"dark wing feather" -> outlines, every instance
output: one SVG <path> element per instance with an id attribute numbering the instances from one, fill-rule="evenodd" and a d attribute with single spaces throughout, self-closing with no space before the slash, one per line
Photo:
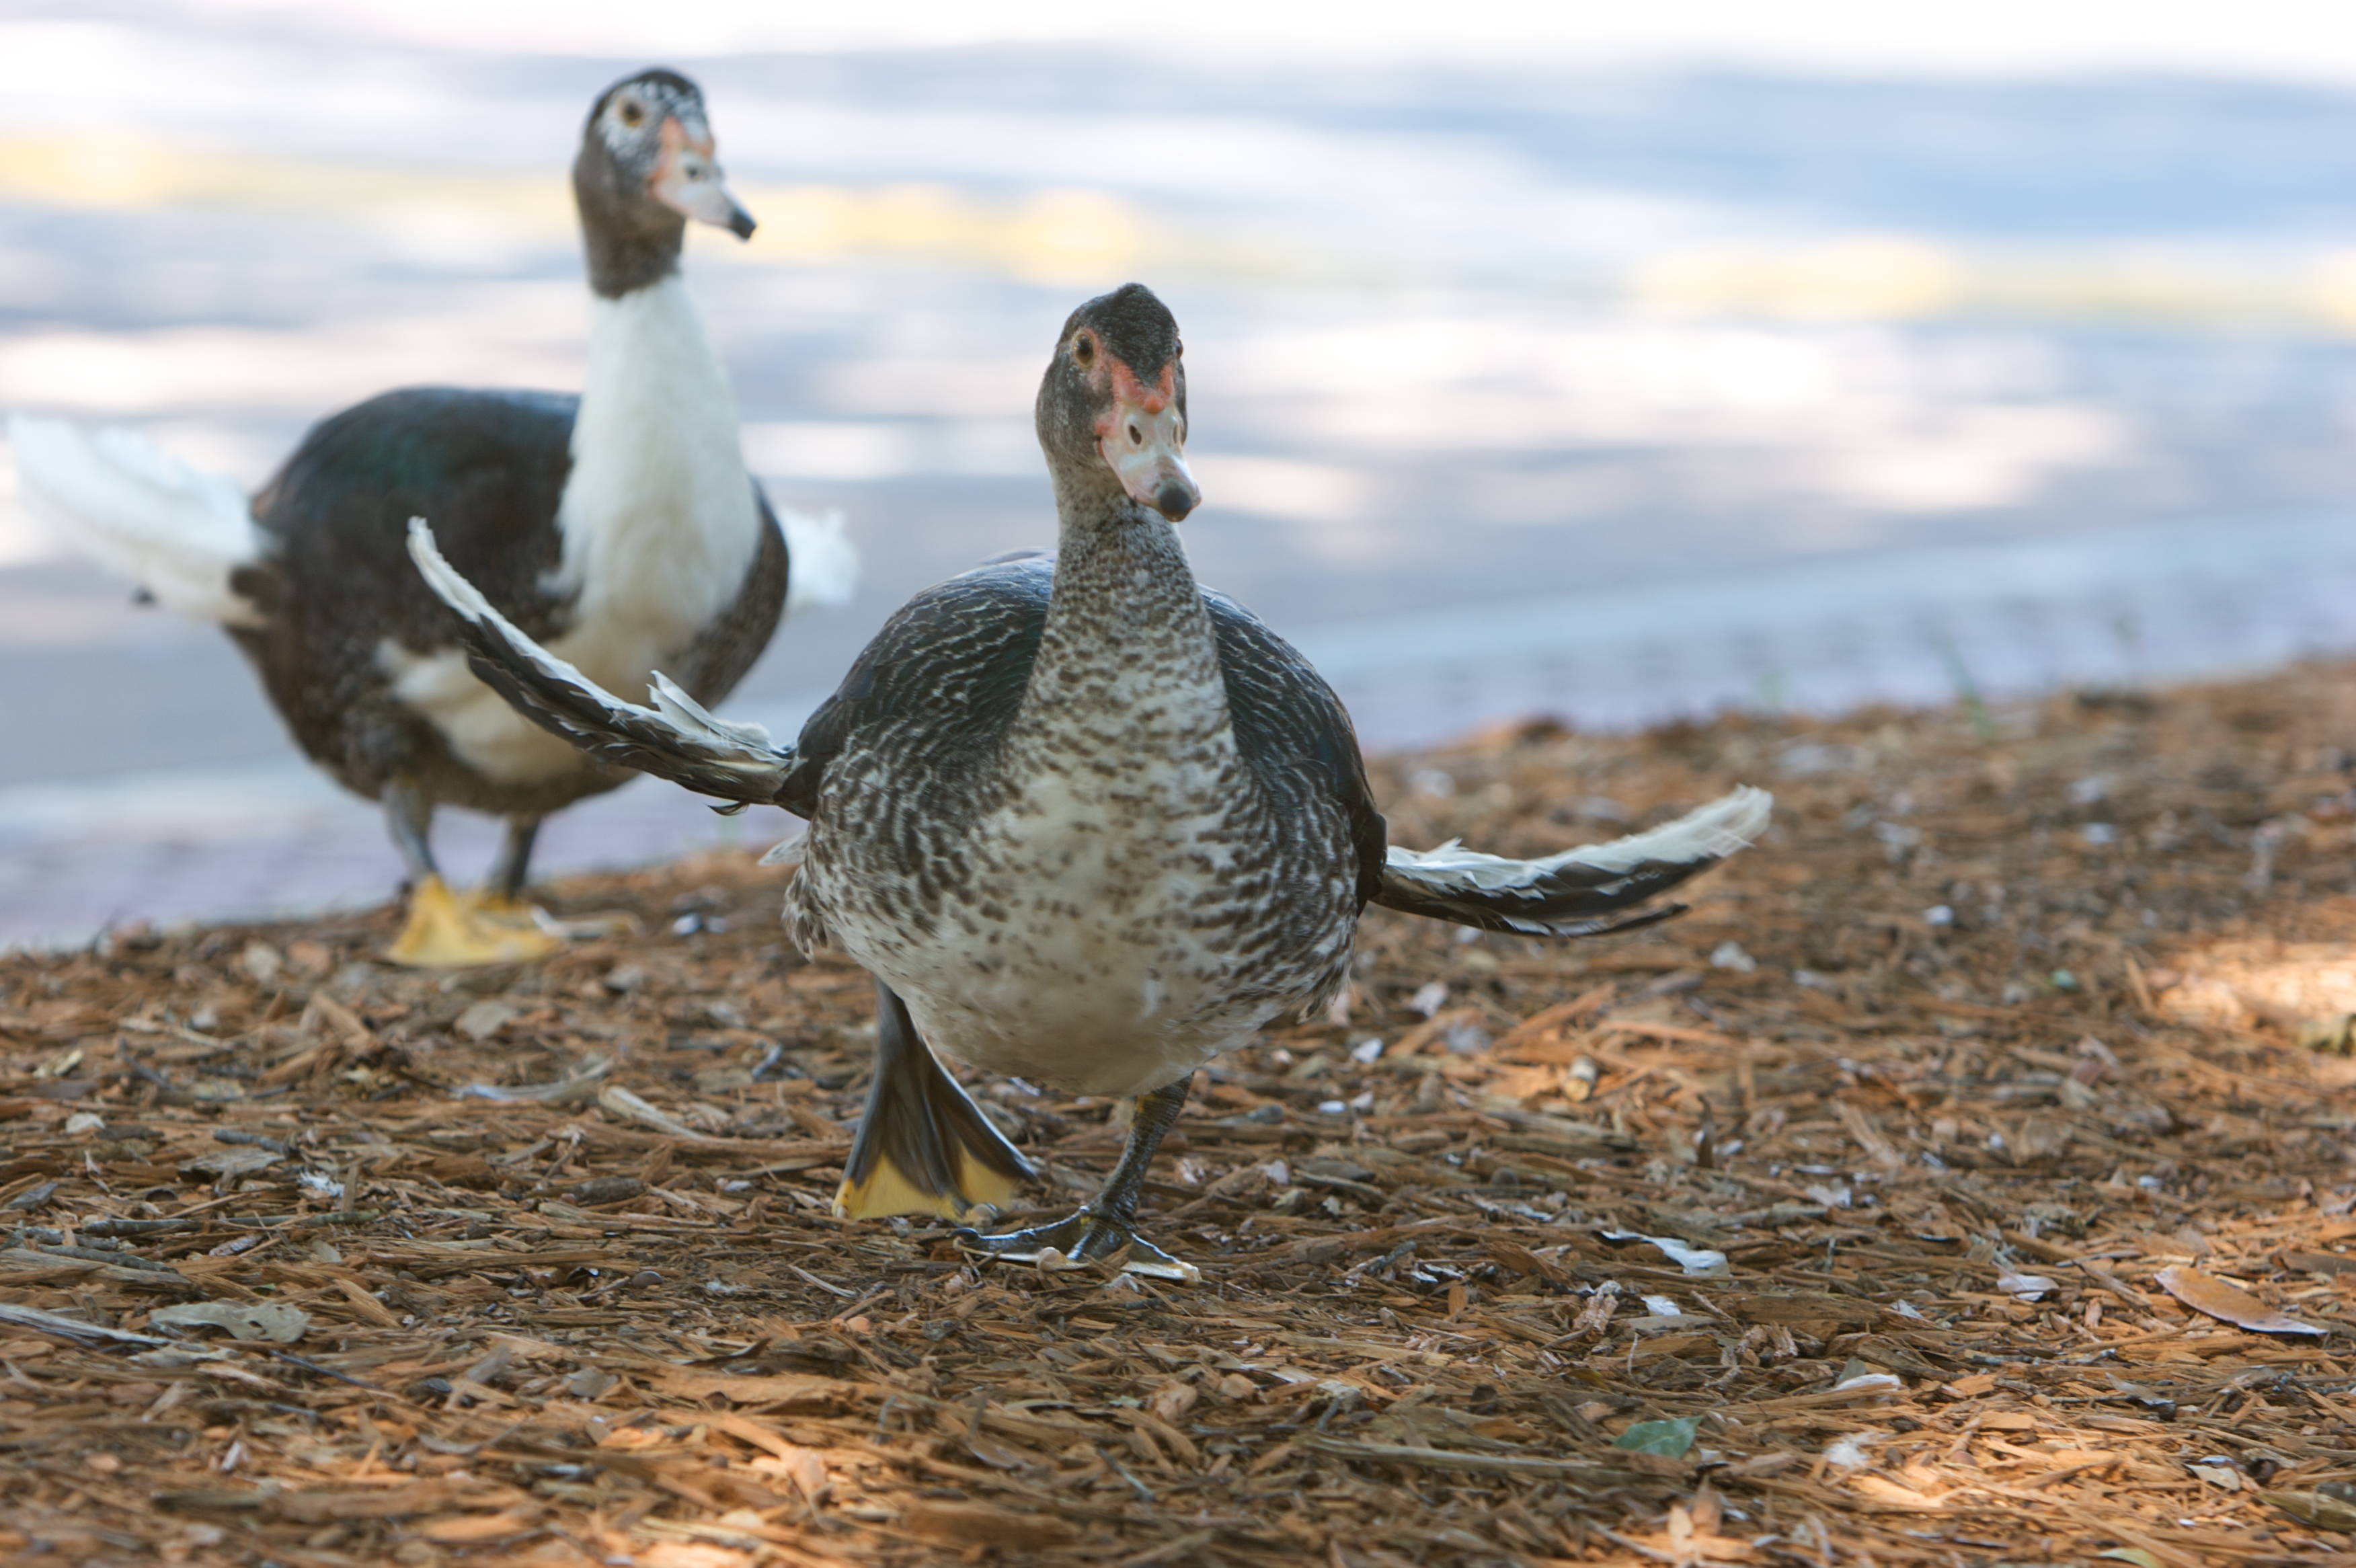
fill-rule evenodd
<path id="1" fill-rule="evenodd" d="M 984 564 L 924 590 L 897 611 L 862 652 L 838 689 L 806 722 L 795 748 L 797 760 L 780 801 L 799 815 L 812 815 L 826 769 L 838 757 L 884 731 L 894 732 L 895 765 L 918 777 L 948 778 L 980 763 L 1017 713 L 1043 634 L 1053 585 L 1053 558 L 1029 554 Z"/>
<path id="2" fill-rule="evenodd" d="M 1758 789 L 1740 788 L 1663 826 L 1605 843 L 1582 846 L 1537 860 L 1517 860 L 1465 850 L 1452 843 L 1430 851 L 1389 850 L 1376 902 L 1406 912 L 1498 931 L 1561 938 L 1594 935 L 1653 923 L 1681 911 L 1682 905 L 1641 911 L 1637 907 L 1746 846 L 1764 830 L 1770 818 L 1772 798 Z"/>
<path id="3" fill-rule="evenodd" d="M 371 659 L 379 638 L 390 632 L 415 650 L 444 644 L 448 624 L 412 567 L 405 547 L 409 518 L 430 517 L 441 547 L 460 574 L 487 591 L 530 636 L 544 639 L 558 633 L 567 606 L 542 587 L 558 564 L 562 542 L 554 519 L 572 465 L 570 447 L 578 398 L 562 393 L 424 387 L 385 392 L 320 421 L 253 500 L 253 518 L 271 543 L 250 585 L 241 585 L 274 614 L 309 616 L 322 633 L 360 633 Z"/>
<path id="4" fill-rule="evenodd" d="M 1205 590 L 1228 696 L 1230 716 L 1242 756 L 1264 786 L 1281 801 L 1301 788 L 1341 809 L 1349 826 L 1361 901 L 1373 900 L 1383 883 L 1387 823 L 1376 806 L 1353 724 L 1337 695 L 1302 655 L 1243 607 L 1216 591 Z"/>
<path id="5" fill-rule="evenodd" d="M 656 775 L 702 793 L 741 804 L 777 801 L 794 761 L 791 748 L 778 748 L 760 726 L 729 724 L 709 714 L 682 690 L 659 673 L 654 682 L 652 708 L 621 701 L 520 631 L 440 556 L 429 526 L 421 519 L 411 522 L 409 551 L 426 584 L 455 614 L 473 671 L 520 713 L 584 750 L 609 762 Z"/>

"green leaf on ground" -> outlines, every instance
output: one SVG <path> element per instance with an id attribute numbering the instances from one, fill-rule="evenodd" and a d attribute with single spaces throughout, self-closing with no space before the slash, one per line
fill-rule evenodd
<path id="1" fill-rule="evenodd" d="M 1694 1443 L 1700 1417 L 1685 1417 L 1676 1419 L 1638 1422 L 1627 1428 L 1615 1442 L 1614 1446 L 1620 1449 L 1676 1458 L 1684 1456 Z"/>

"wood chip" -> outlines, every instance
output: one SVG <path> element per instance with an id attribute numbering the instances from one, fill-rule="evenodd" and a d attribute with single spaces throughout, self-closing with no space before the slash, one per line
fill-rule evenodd
<path id="1" fill-rule="evenodd" d="M 972 1556 L 1057 1568 L 1805 1561 L 1942 1568 L 1954 1562 L 2307 1563 L 2348 1550 L 2341 1531 L 2356 1184 L 2346 1173 L 2356 1060 L 2301 1047 L 2302 1022 L 2356 1015 L 2356 820 L 2337 763 L 2356 668 L 2316 665 L 2243 683 L 1996 709 L 1991 736 L 1965 713 L 1731 718 L 1644 736 L 1505 732 L 1438 756 L 1371 762 L 1402 830 L 1525 854 L 1564 846 L 1589 796 L 1659 821 L 1804 746 L 1836 747 L 1858 766 L 1783 777 L 1772 841 L 1692 885 L 1687 917 L 1624 938 L 1555 946 L 1369 915 L 1347 1023 L 1288 1023 L 1208 1069 L 1146 1186 L 1144 1231 L 1202 1270 L 1202 1288 L 974 1262 L 932 1221 L 846 1224 L 829 1207 L 867 1088 L 872 984 L 841 959 L 785 952 L 774 927 L 780 875 L 739 853 L 548 888 L 557 908 L 628 910 L 648 936 L 588 938 L 481 991 L 380 963 L 393 912 L 165 934 L 152 945 L 0 958 L 0 1558 L 187 1562 L 634 1561 L 648 1568 L 876 1568 Z M 1057 1216 L 1118 1157 L 1115 1106 L 981 1079 L 976 1096 L 1063 1185 L 1023 1193 L 1011 1223 Z M 176 1303 L 305 1314 L 292 1344 L 148 1325 Z M 2171 1289 L 2230 1277 L 2303 1331 L 2213 1322 Z M 1691 1425 L 1682 1456 L 1614 1448 L 1620 1438 Z M 2271 884 L 2252 888 L 2250 833 L 2270 822 Z M 1429 766 L 1459 782 L 1444 799 L 1406 786 Z M 1708 1270 L 1607 1235 L 1665 1238 Z M 2089 847 L 2075 830 L 2096 809 L 2115 840 Z M 244 957 L 255 942 L 280 958 L 265 985 Z M 1895 858 L 1873 822 L 1919 833 Z"/>

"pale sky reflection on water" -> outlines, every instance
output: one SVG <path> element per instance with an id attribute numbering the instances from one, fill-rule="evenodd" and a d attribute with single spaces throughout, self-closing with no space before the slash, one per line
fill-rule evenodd
<path id="1" fill-rule="evenodd" d="M 258 483 L 316 415 L 389 386 L 421 381 L 577 384 L 584 315 L 563 172 L 588 95 L 620 70 L 661 57 L 703 81 L 732 178 L 764 225 L 750 246 L 699 233 L 688 271 L 739 387 L 749 461 L 781 501 L 845 510 L 872 565 L 859 605 L 791 627 L 744 689 L 756 706 L 821 692 L 887 609 L 920 584 L 1051 529 L 1026 416 L 1044 343 L 1076 298 L 1134 275 L 1156 284 L 1185 320 L 1205 509 L 1188 532 L 1200 571 L 1291 631 L 1601 592 L 1639 596 L 1712 575 L 1919 552 L 2348 510 L 2356 487 L 2356 17 L 2325 6 L 1981 5 L 1929 29 L 1889 5 L 1669 4 L 1600 17 L 1589 8 L 1200 5 L 1153 17 L 1102 5 L 816 7 L 194 0 L 178 5 L 17 5 L 0 22 L 17 104 L 0 137 L 0 405 L 135 424 L 188 458 Z M 0 758 L 0 781 L 284 755 L 276 726 L 215 634 L 134 611 L 16 509 L 0 463 L 0 681 L 31 744 Z M 44 731 L 158 680 L 179 692 L 143 725 Z"/>

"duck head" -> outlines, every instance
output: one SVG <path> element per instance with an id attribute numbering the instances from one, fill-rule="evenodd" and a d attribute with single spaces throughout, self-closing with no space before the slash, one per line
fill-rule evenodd
<path id="1" fill-rule="evenodd" d="M 573 170 L 574 190 L 589 250 L 593 287 L 612 297 L 658 280 L 674 268 L 688 220 L 727 229 L 744 240 L 755 232 L 755 220 L 732 197 L 722 175 L 701 89 L 677 72 L 657 68 L 639 72 L 608 86 L 592 106 Z"/>
<path id="2" fill-rule="evenodd" d="M 1186 403 L 1183 348 L 1174 317 L 1149 288 L 1133 283 L 1082 305 L 1066 321 L 1037 395 L 1035 424 L 1064 510 L 1137 516 L 1141 507 L 1174 522 L 1185 518 L 1202 499 L 1184 460 Z"/>

